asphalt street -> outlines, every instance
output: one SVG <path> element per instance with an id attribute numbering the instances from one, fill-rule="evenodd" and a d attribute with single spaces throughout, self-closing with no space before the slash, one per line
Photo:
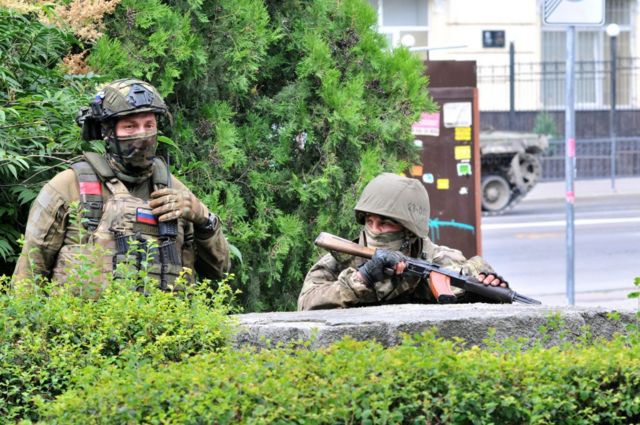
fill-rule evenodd
<path id="1" fill-rule="evenodd" d="M 580 180 L 575 183 L 576 199 L 574 209 L 575 228 L 574 259 L 575 306 L 600 306 L 621 309 L 636 309 L 640 307 L 637 299 L 628 299 L 629 293 L 640 289 L 634 285 L 634 278 L 640 275 L 640 178 L 620 178 L 615 181 L 615 191 L 610 180 Z M 519 205 L 504 215 L 482 218 L 482 237 L 483 255 L 510 283 L 517 292 L 539 299 L 548 305 L 568 305 L 567 288 L 567 205 L 565 201 L 565 182 L 539 183 Z"/>

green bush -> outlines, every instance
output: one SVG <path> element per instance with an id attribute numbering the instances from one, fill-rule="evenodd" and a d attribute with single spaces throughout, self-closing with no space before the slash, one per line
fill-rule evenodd
<path id="1" fill-rule="evenodd" d="M 43 408 L 44 416 L 50 423 L 86 424 L 139 423 L 281 423 L 329 424 L 344 423 L 516 424 L 589 424 L 593 423 L 626 424 L 640 422 L 640 345 L 637 339 L 616 338 L 611 341 L 592 341 L 548 349 L 538 346 L 528 349 L 517 347 L 482 349 L 475 347 L 464 349 L 459 343 L 437 339 L 432 333 L 405 340 L 402 345 L 386 349 L 374 342 L 357 342 L 347 339 L 327 348 L 311 351 L 306 349 L 278 348 L 259 351 L 225 351 L 193 357 L 181 363 L 162 366 L 143 365 L 138 369 L 122 369 L 109 376 L 104 375 L 97 381 L 82 382 Z"/>
<path id="2" fill-rule="evenodd" d="M 370 179 L 381 171 L 400 172 L 417 158 L 410 129 L 419 112 L 435 107 L 428 97 L 423 65 L 405 49 L 389 51 L 383 36 L 375 32 L 376 14 L 365 0 L 262 1 L 248 0 L 216 0 L 192 1 L 124 0 L 112 18 L 106 19 L 106 35 L 94 45 L 87 60 L 97 71 L 112 78 L 133 75 L 153 81 L 167 98 L 177 120 L 171 137 L 180 148 L 175 154 L 178 173 L 222 219 L 227 236 L 243 257 L 235 260 L 236 285 L 243 290 L 243 301 L 249 310 L 284 310 L 294 308 L 304 275 L 318 255 L 312 243 L 321 229 L 349 236 L 355 231 L 352 209 L 357 195 Z"/>
<path id="3" fill-rule="evenodd" d="M 627 296 L 630 298 L 640 298 L 640 291 L 633 291 Z M 640 277 L 636 277 L 634 280 L 634 285 L 639 288 L 640 288 Z M 638 313 L 638 314 L 640 318 L 640 310 Z"/>
<path id="4" fill-rule="evenodd" d="M 45 182 L 68 165 L 83 149 L 96 150 L 101 146 L 82 142 L 74 118 L 81 105 L 86 104 L 89 94 L 98 80 L 90 75 L 80 77 L 65 75 L 60 65 L 61 59 L 79 45 L 73 35 L 64 30 L 42 24 L 32 15 L 25 15 L 0 7 L 0 178 L 2 182 L 0 193 L 0 273 L 11 273 L 19 250 L 17 240 L 25 225 L 29 205 Z"/>
<path id="5" fill-rule="evenodd" d="M 435 109 L 426 91 L 427 81 L 422 63 L 405 49 L 389 50 L 384 37 L 375 31 L 376 13 L 365 0 L 260 1 L 252 0 L 122 0 L 113 14 L 104 17 L 103 38 L 82 44 L 66 31 L 44 26 L 32 17 L 4 11 L 0 22 L 2 59 L 20 51 L 0 70 L 5 79 L 0 81 L 20 96 L 0 100 L 0 163 L 0 174 L 9 179 L 9 190 L 2 193 L 0 255 L 7 263 L 0 272 L 9 272 L 17 252 L 15 240 L 24 227 L 25 210 L 45 180 L 65 166 L 83 149 L 102 150 L 101 143 L 82 145 L 72 117 L 81 105 L 85 105 L 97 82 L 131 76 L 147 79 L 157 86 L 168 101 L 177 121 L 170 138 L 180 147 L 174 152 L 176 171 L 222 219 L 235 255 L 236 287 L 243 289 L 243 304 L 251 310 L 293 309 L 306 271 L 318 255 L 312 243 L 318 232 L 325 229 L 348 237 L 355 231 L 352 208 L 358 193 L 371 178 L 382 171 L 400 172 L 417 158 L 410 129 L 420 112 Z M 86 61 L 100 77 L 89 74 L 85 79 L 63 75 L 59 64 L 63 56 L 88 49 Z"/>
<path id="6" fill-rule="evenodd" d="M 197 353 L 216 351 L 225 346 L 232 330 L 228 314 L 230 310 L 230 289 L 224 284 L 216 291 L 210 290 L 207 281 L 183 293 L 168 293 L 159 291 L 149 284 L 146 273 L 122 272 L 123 278 L 110 283 L 99 298 L 85 292 L 80 296 L 80 288 L 86 289 L 89 276 L 96 272 L 88 264 L 86 257 L 84 265 L 75 266 L 75 276 L 63 287 L 44 282 L 24 282 L 12 290 L 0 287 L 0 408 L 1 423 L 23 419 L 38 420 L 37 406 L 44 404 L 73 387 L 75 381 L 86 383 L 100 376 L 123 369 L 131 370 L 146 365 L 154 367 L 182 360 Z M 144 294 L 133 289 L 144 288 Z M 10 284 L 6 278 L 2 280 L 5 285 Z"/>
<path id="7" fill-rule="evenodd" d="M 556 124 L 552 115 L 547 111 L 542 111 L 536 115 L 534 126 L 532 131 L 537 134 L 547 136 L 553 139 L 558 137 L 559 135 Z"/>

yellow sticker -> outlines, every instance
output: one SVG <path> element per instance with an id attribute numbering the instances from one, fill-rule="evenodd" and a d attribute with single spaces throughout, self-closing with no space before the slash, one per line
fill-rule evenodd
<path id="1" fill-rule="evenodd" d="M 467 160 L 471 159 L 471 146 L 469 145 L 463 145 L 461 146 L 455 146 L 455 148 L 454 155 L 456 160 Z"/>
<path id="2" fill-rule="evenodd" d="M 436 188 L 440 190 L 448 190 L 449 188 L 449 179 L 437 179 L 436 184 Z"/>
<path id="3" fill-rule="evenodd" d="M 456 127 L 454 131 L 454 140 L 459 141 L 471 141 L 471 127 Z"/>

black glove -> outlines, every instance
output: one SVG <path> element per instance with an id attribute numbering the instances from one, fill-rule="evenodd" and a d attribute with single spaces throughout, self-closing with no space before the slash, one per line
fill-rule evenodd
<path id="1" fill-rule="evenodd" d="M 359 272 L 369 285 L 385 279 L 385 269 L 394 269 L 397 264 L 402 261 L 403 257 L 399 252 L 383 249 L 376 249 L 374 256 L 359 268 Z"/>

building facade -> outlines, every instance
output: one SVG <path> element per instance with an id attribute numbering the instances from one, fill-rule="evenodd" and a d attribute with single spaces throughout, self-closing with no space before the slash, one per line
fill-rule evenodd
<path id="1" fill-rule="evenodd" d="M 474 60 L 477 64 L 481 111 L 504 111 L 513 108 L 518 111 L 558 111 L 564 109 L 564 92 L 566 45 L 566 30 L 562 27 L 544 25 L 542 17 L 544 0 L 368 0 L 378 13 L 378 31 L 386 35 L 392 46 L 406 45 L 426 60 Z M 606 31 L 606 26 L 611 23 L 617 24 L 620 32 L 615 38 L 616 60 L 616 107 L 620 109 L 637 109 L 640 102 L 640 89 L 637 76 L 639 64 L 637 57 L 640 51 L 638 36 L 639 14 L 638 0 L 605 0 L 605 26 L 579 26 L 576 30 L 576 110 L 602 110 L 611 108 L 612 42 Z M 510 99 L 510 80 L 515 86 L 514 101 Z M 514 67 L 510 68 L 510 48 L 513 44 Z"/>

